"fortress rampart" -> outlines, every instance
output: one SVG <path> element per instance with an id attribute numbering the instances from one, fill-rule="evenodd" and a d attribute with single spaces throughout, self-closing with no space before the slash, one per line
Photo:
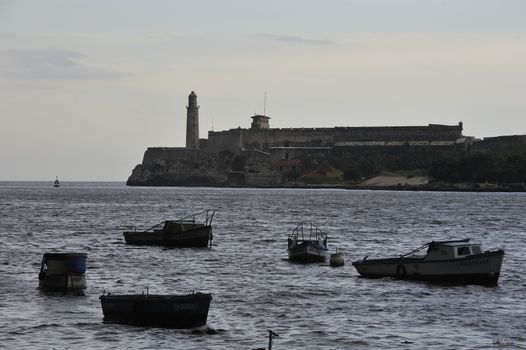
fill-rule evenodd
<path id="1" fill-rule="evenodd" d="M 526 135 L 512 135 L 508 136 L 488 137 L 481 140 L 473 143 L 472 151 L 478 151 L 501 150 L 524 150 L 526 153 Z"/>
<path id="2" fill-rule="evenodd" d="M 143 158 L 142 164 L 145 165 L 150 164 L 157 160 L 176 161 L 182 158 L 187 158 L 189 159 L 194 158 L 198 158 L 201 152 L 197 149 L 192 149 L 169 147 L 149 147 L 145 152 Z"/>
<path id="3" fill-rule="evenodd" d="M 228 150 L 234 153 L 238 153 L 243 149 L 257 149 L 265 151 L 272 147 L 312 147 L 357 146 L 411 145 L 416 146 L 451 146 L 466 140 L 462 134 L 462 122 L 457 125 L 441 125 L 431 124 L 427 126 L 357 127 L 311 128 L 279 128 L 257 129 L 231 129 L 227 131 L 213 132 L 208 132 L 208 149 L 216 152 L 223 150 Z"/>
<path id="4" fill-rule="evenodd" d="M 399 141 L 403 142 L 416 141 L 454 141 L 463 137 L 462 132 L 463 126 L 461 122 L 459 125 L 443 125 L 431 124 L 427 126 L 397 126 L 375 127 L 354 127 L 334 128 L 335 142 L 348 141 Z"/>
<path id="5" fill-rule="evenodd" d="M 229 151 L 234 154 L 240 153 L 239 152 L 243 147 L 242 143 L 242 139 L 243 129 L 229 129 L 231 130 L 218 132 L 209 131 L 207 145 L 207 149 L 213 152 Z"/>

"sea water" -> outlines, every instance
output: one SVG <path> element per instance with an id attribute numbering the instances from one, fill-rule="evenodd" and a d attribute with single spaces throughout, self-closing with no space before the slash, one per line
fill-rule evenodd
<path id="1" fill-rule="evenodd" d="M 266 346 L 269 328 L 279 334 L 273 349 L 526 349 L 526 286 L 525 271 L 526 193 L 470 193 L 283 189 L 189 188 L 163 187 L 150 188 L 128 187 L 121 183 L 63 183 L 56 189 L 49 183 L 3 183 L 0 188 L 0 347 L 32 349 L 249 349 Z M 498 287 L 455 286 L 390 279 L 361 279 L 350 262 L 367 256 L 371 258 L 398 256 L 429 241 L 468 238 L 483 244 L 483 250 L 504 249 L 505 255 Z M 104 322 L 99 297 L 104 291 L 114 293 L 140 293 L 148 289 L 151 294 L 182 294 L 200 291 L 213 294 L 206 328 L 182 330 L 136 327 Z M 147 247 L 126 246 L 121 232 L 135 228 L 146 228 L 167 219 L 173 219 L 209 208 L 217 210 L 213 224 L 214 241 L 211 249 Z M 37 289 L 40 264 L 44 252 L 86 252 L 88 256 L 86 277 L 88 287 L 83 295 L 46 294 Z M 287 261 L 287 236 L 300 221 L 311 221 L 327 233 L 331 252 L 337 248 L 344 253 L 345 266 L 332 269 L 328 263 L 298 265 Z"/>

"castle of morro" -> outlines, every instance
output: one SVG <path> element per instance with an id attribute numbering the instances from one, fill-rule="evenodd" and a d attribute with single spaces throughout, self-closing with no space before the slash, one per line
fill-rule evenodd
<path id="1" fill-rule="evenodd" d="M 457 125 L 397 126 L 372 127 L 290 128 L 271 128 L 270 117 L 263 115 L 253 115 L 250 128 L 239 128 L 222 131 L 209 131 L 207 139 L 199 139 L 199 107 L 196 94 L 193 90 L 188 97 L 187 116 L 186 147 L 151 147 L 146 150 L 142 163 L 136 166 L 127 182 L 128 185 L 237 185 L 260 186 L 279 186 L 291 181 L 290 174 L 301 167 L 301 160 L 310 155 L 342 154 L 353 158 L 367 156 L 372 158 L 406 155 L 410 158 L 421 157 L 429 159 L 435 154 L 446 152 L 470 152 L 472 148 L 485 148 L 488 142 L 502 142 L 496 138 L 480 140 L 462 135 L 463 125 L 461 121 Z M 342 173 L 346 169 L 332 169 L 337 173 Z M 524 137 L 520 136 L 520 143 L 524 142 Z M 295 176 L 295 181 L 302 177 Z M 506 138 L 505 143 L 511 142 Z"/>

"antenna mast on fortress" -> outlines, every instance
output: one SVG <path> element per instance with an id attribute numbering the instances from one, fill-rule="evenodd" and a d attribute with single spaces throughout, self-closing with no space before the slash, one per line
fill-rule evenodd
<path id="1" fill-rule="evenodd" d="M 267 93 L 265 90 L 264 95 L 264 108 L 263 115 L 266 116 L 266 103 L 267 97 Z"/>

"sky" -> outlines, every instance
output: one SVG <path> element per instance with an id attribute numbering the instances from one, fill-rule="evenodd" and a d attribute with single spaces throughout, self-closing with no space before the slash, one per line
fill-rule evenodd
<path id="1" fill-rule="evenodd" d="M 256 113 L 267 113 L 272 127 L 389 126 L 464 123 L 464 135 L 480 138 L 503 135 L 526 134 L 526 20 L 526 0 L 221 0 L 0 0 L 0 181 L 25 180 L 53 181 L 56 175 L 63 181 L 125 181 L 148 147 L 184 147 L 188 94 L 194 89 L 200 105 L 200 138 L 206 138 L 208 131 L 250 126 L 250 117 Z"/>

